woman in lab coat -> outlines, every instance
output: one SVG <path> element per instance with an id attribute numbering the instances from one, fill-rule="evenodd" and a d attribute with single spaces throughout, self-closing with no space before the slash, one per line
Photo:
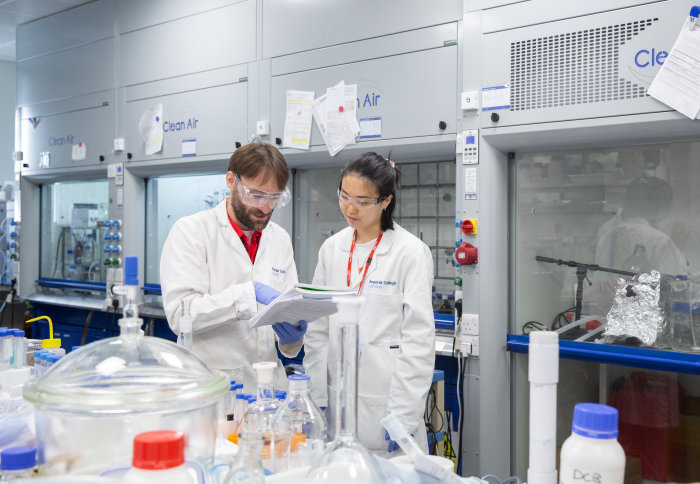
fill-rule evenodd
<path id="1" fill-rule="evenodd" d="M 396 450 L 396 444 L 388 439 L 379 420 L 392 411 L 423 448 L 427 449 L 427 437 L 423 417 L 427 393 L 431 384 L 434 365 L 434 319 L 431 300 L 433 261 L 429 248 L 420 240 L 394 222 L 392 216 L 396 203 L 396 189 L 399 175 L 394 163 L 371 151 L 354 158 L 344 168 L 338 190 L 340 208 L 349 226 L 325 241 L 320 250 L 313 284 L 337 287 L 351 287 L 365 298 L 359 321 L 358 400 L 358 432 L 360 440 L 369 450 L 381 455 Z M 338 348 L 336 315 L 310 323 L 306 334 L 304 366 L 311 377 L 313 399 L 321 408 L 330 405 L 331 416 L 335 410 L 336 374 Z"/>

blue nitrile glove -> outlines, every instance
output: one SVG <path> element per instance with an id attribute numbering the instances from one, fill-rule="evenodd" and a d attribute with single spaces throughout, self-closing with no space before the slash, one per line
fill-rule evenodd
<path id="1" fill-rule="evenodd" d="M 390 437 L 388 433 L 389 432 L 385 430 L 385 438 L 388 442 L 388 446 L 387 450 L 388 452 L 392 452 L 399 449 L 399 445 L 395 441 L 390 439 Z"/>
<path id="2" fill-rule="evenodd" d="M 299 320 L 296 326 L 287 322 L 281 322 L 273 324 L 272 328 L 278 336 L 280 342 L 284 344 L 290 344 L 301 340 L 305 333 L 308 325 L 307 321 L 303 320 Z"/>
<path id="3" fill-rule="evenodd" d="M 258 282 L 254 282 L 255 297 L 258 302 L 262 304 L 267 305 L 276 299 L 280 294 L 280 292 L 273 288 L 265 284 Z"/>

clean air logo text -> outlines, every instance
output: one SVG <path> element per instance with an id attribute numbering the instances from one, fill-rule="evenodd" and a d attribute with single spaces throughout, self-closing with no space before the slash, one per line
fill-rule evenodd
<path id="1" fill-rule="evenodd" d="M 654 47 L 650 50 L 644 49 L 640 50 L 635 54 L 634 61 L 637 67 L 644 68 L 650 66 L 654 67 L 663 65 L 664 62 L 668 56 L 668 52 L 662 50 L 658 52 Z"/>

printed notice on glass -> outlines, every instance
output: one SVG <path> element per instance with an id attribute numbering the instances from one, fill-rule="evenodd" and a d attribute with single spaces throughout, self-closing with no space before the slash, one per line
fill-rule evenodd
<path id="1" fill-rule="evenodd" d="M 465 175 L 464 182 L 464 186 L 465 200 L 477 200 L 477 169 L 474 167 L 469 167 L 464 170 Z"/>
<path id="2" fill-rule="evenodd" d="M 691 17 L 684 24 L 679 35 L 668 56 L 657 73 L 648 90 L 649 95 L 665 104 L 691 119 L 697 119 L 700 111 L 700 26 L 695 25 L 696 21 Z"/>
<path id="3" fill-rule="evenodd" d="M 286 90 L 286 114 L 284 132 L 283 146 L 287 148 L 292 148 L 308 150 L 310 142 L 312 118 L 312 106 L 314 99 L 314 91 L 306 91 Z"/>
<path id="4" fill-rule="evenodd" d="M 86 156 L 86 144 L 80 141 L 79 143 L 72 145 L 72 149 L 71 158 L 74 161 L 78 161 L 85 160 Z"/>
<path id="5" fill-rule="evenodd" d="M 510 109 L 510 95 L 511 89 L 509 84 L 504 85 L 488 87 L 482 89 L 482 111 L 505 109 Z"/>
<path id="6" fill-rule="evenodd" d="M 145 146 L 145 155 L 152 155 L 162 150 L 163 137 L 162 112 L 164 106 L 160 103 L 145 110 L 142 114 L 138 125 L 140 134 L 144 140 Z"/>

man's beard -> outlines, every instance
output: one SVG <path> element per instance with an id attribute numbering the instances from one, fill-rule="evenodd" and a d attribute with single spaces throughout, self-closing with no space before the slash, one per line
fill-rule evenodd
<path id="1" fill-rule="evenodd" d="M 272 215 L 272 211 L 268 213 L 266 218 L 263 220 L 255 220 L 251 218 L 250 213 L 259 216 L 265 216 L 265 213 L 258 208 L 250 207 L 247 206 L 235 196 L 231 196 L 231 204 L 236 218 L 242 229 L 257 231 L 262 231 L 267 225 Z"/>

